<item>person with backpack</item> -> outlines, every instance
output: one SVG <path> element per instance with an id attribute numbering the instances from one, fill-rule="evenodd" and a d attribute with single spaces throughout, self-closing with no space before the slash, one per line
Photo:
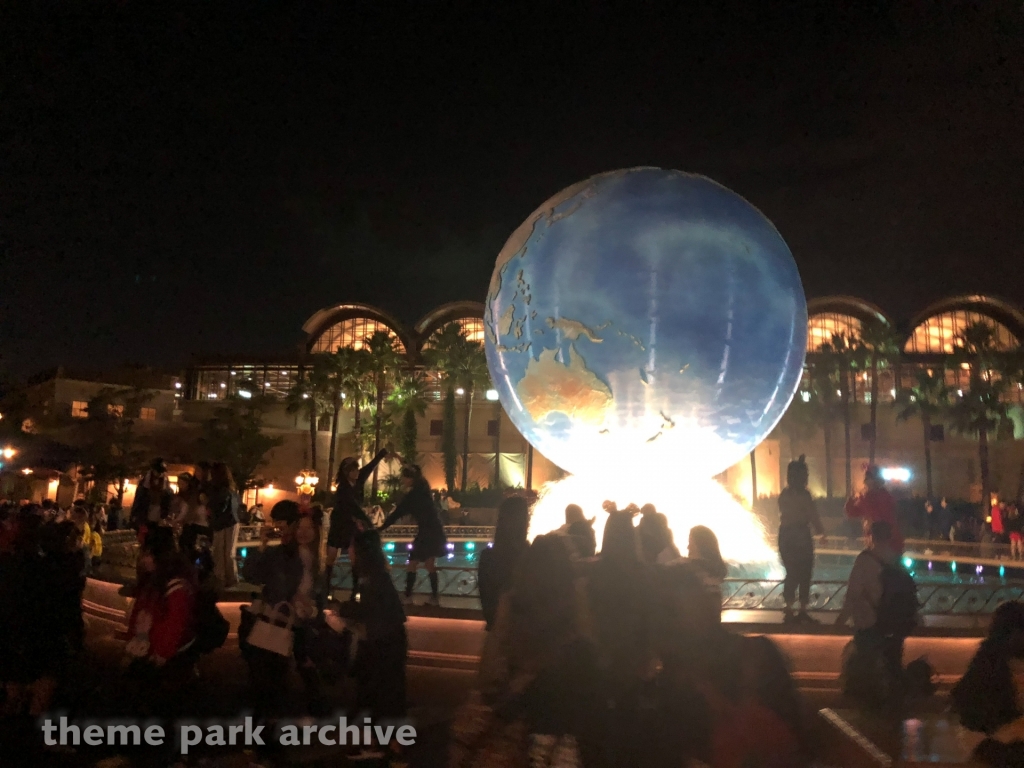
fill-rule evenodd
<path id="1" fill-rule="evenodd" d="M 903 673 L 902 661 L 904 641 L 916 625 L 918 605 L 915 581 L 899 562 L 901 554 L 893 540 L 893 529 L 887 521 L 876 521 L 869 528 L 868 547 L 857 556 L 850 575 L 843 607 L 836 621 L 836 626 L 842 626 L 852 619 L 854 631 L 854 654 L 863 659 L 878 658 L 880 667 L 886 674 L 889 694 L 901 689 Z"/>

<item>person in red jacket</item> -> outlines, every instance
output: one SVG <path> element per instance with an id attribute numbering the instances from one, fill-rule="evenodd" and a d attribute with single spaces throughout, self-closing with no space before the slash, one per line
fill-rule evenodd
<path id="1" fill-rule="evenodd" d="M 880 468 L 875 465 L 869 465 L 865 473 L 865 492 L 848 500 L 845 509 L 847 517 L 863 519 L 866 533 L 873 522 L 887 522 L 891 528 L 892 533 L 891 544 L 896 553 L 903 553 L 904 539 L 896 520 L 896 506 L 892 496 L 885 487 Z"/>
<path id="2" fill-rule="evenodd" d="M 196 575 L 191 565 L 176 549 L 171 528 L 161 526 L 150 532 L 138 562 L 138 579 L 133 607 L 129 619 L 125 651 L 130 660 L 128 676 L 140 684 L 139 699 L 163 714 L 170 714 L 175 705 L 181 685 L 192 676 L 196 659 L 188 650 L 195 640 L 195 602 L 197 590 Z"/>

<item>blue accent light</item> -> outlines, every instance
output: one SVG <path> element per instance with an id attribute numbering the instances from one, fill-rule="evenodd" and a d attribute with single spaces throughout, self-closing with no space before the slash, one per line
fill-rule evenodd
<path id="1" fill-rule="evenodd" d="M 904 567 L 908 569 L 912 568 L 914 562 L 912 558 L 906 556 L 903 560 Z"/>
<path id="2" fill-rule="evenodd" d="M 466 550 L 471 552 L 475 550 L 476 546 L 475 542 L 470 541 L 465 544 L 465 548 Z"/>
<path id="3" fill-rule="evenodd" d="M 1005 566 L 1001 565 L 1000 564 L 999 571 L 999 576 L 1004 578 L 1005 574 Z"/>
<path id="4" fill-rule="evenodd" d="M 950 566 L 953 573 L 957 573 L 957 565 L 956 561 L 952 561 Z"/>
<path id="5" fill-rule="evenodd" d="M 447 543 L 446 547 L 449 551 L 453 551 L 455 548 L 455 544 L 453 543 Z"/>
<path id="6" fill-rule="evenodd" d="M 394 542 L 387 542 L 384 546 L 384 550 L 388 552 L 392 552 L 395 550 L 395 546 Z"/>
<path id="7" fill-rule="evenodd" d="M 488 542 L 487 544 L 487 548 L 493 548 L 493 542 Z"/>
<path id="8" fill-rule="evenodd" d="M 247 556 L 247 548 L 242 548 L 240 552 L 240 554 L 242 558 L 246 558 Z"/>

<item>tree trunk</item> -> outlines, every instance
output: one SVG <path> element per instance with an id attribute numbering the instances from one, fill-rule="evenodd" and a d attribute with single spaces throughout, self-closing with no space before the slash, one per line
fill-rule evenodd
<path id="1" fill-rule="evenodd" d="M 317 440 L 318 436 L 317 423 L 317 410 L 315 405 L 311 402 L 309 409 L 310 439 L 310 447 L 311 469 L 316 471 L 317 465 Z"/>
<path id="2" fill-rule="evenodd" d="M 845 493 L 847 498 L 852 497 L 852 465 L 850 397 L 848 372 L 843 371 L 840 379 L 841 383 L 840 392 L 843 413 L 845 472 Z"/>
<path id="3" fill-rule="evenodd" d="M 756 452 L 756 448 L 750 451 L 749 457 L 750 461 L 751 481 L 752 498 L 751 509 L 753 509 L 758 499 L 757 474 Z"/>
<path id="4" fill-rule="evenodd" d="M 330 437 L 327 479 L 328 486 L 334 482 L 334 471 L 336 456 L 336 446 L 338 429 L 339 417 L 341 409 L 341 400 L 339 396 L 334 398 Z"/>
<path id="5" fill-rule="evenodd" d="M 979 466 L 981 478 L 982 509 L 983 519 L 987 519 L 991 512 L 991 504 L 990 491 L 988 429 L 983 426 L 979 431 Z"/>
<path id="6" fill-rule="evenodd" d="M 382 425 L 382 413 L 384 393 L 384 378 L 383 374 L 379 374 L 376 384 L 376 408 L 374 428 L 374 456 L 378 453 L 380 448 Z M 372 483 L 372 503 L 376 503 L 378 487 L 378 475 L 379 465 L 374 468 Z"/>
<path id="7" fill-rule="evenodd" d="M 926 478 L 926 495 L 929 500 L 933 497 L 933 485 L 932 462 L 931 449 L 930 445 L 931 439 L 931 422 L 929 416 L 923 414 L 922 419 L 924 434 L 924 447 Z"/>
<path id="8" fill-rule="evenodd" d="M 527 448 L 526 486 L 526 490 L 532 490 L 533 486 L 532 480 L 533 470 L 533 447 L 532 443 L 528 443 Z"/>
<path id="9" fill-rule="evenodd" d="M 361 394 L 358 390 L 353 392 L 354 399 L 353 414 L 353 429 L 356 457 L 361 461 L 363 454 L 363 446 L 361 432 Z"/>
<path id="10" fill-rule="evenodd" d="M 832 472 L 832 436 L 831 421 L 825 423 L 824 430 L 825 467 L 826 495 L 827 498 L 832 498 L 834 494 Z"/>
<path id="11" fill-rule="evenodd" d="M 873 352 L 871 363 L 871 384 L 870 407 L 870 427 L 871 431 L 869 445 L 869 463 L 873 465 L 875 462 L 876 453 L 877 431 L 878 369 L 878 363 L 877 358 Z"/>
<path id="12" fill-rule="evenodd" d="M 123 504 L 124 493 L 125 489 L 125 477 L 120 477 L 118 485 L 118 492 L 117 497 L 119 506 Z M 104 488 L 104 496 L 106 490 Z"/>
<path id="13" fill-rule="evenodd" d="M 500 489 L 500 433 L 501 407 L 500 403 L 496 403 L 496 426 L 494 440 L 495 464 L 493 487 L 495 489 Z"/>
<path id="14" fill-rule="evenodd" d="M 449 493 L 454 492 L 455 490 L 458 455 L 456 440 L 456 429 L 455 398 L 454 387 L 449 385 L 446 390 L 443 414 L 443 422 L 441 446 L 443 457 L 446 486 Z"/>
<path id="15" fill-rule="evenodd" d="M 461 489 L 464 493 L 467 487 L 468 479 L 468 459 L 469 447 L 470 427 L 472 412 L 472 406 L 473 388 L 471 385 L 465 388 L 466 408 L 463 435 L 462 469 Z"/>

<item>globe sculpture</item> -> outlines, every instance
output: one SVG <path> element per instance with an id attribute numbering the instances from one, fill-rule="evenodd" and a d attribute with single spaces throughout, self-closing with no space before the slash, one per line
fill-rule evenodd
<path id="1" fill-rule="evenodd" d="M 513 233 L 498 256 L 486 300 L 485 321 L 487 363 L 504 408 L 521 433 L 550 460 L 570 473 L 632 473 L 681 470 L 708 478 L 741 460 L 773 429 L 793 397 L 802 375 L 806 343 L 807 306 L 798 272 L 787 245 L 768 219 L 741 197 L 706 177 L 672 170 L 634 168 L 601 174 L 565 189 L 544 203 Z"/>

